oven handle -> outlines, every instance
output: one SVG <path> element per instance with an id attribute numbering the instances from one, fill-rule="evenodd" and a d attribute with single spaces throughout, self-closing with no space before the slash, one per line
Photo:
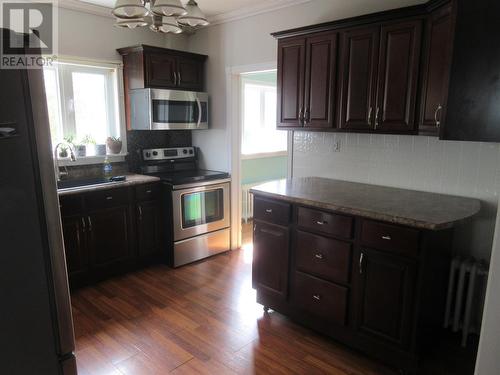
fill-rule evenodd
<path id="1" fill-rule="evenodd" d="M 196 100 L 198 107 L 198 116 L 197 127 L 199 128 L 201 124 L 202 114 L 202 108 L 201 103 L 199 98 L 196 98 Z"/>

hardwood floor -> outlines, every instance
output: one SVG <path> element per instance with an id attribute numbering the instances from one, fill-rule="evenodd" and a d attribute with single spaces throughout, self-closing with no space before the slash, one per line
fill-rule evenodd
<path id="1" fill-rule="evenodd" d="M 261 306 L 255 303 L 255 293 L 251 286 L 251 246 L 246 246 L 244 250 L 235 251 L 174 270 L 162 265 L 152 267 L 90 287 L 76 291 L 72 296 L 75 327 L 77 364 L 80 375 L 165 374 L 303 374 L 396 374 L 389 369 L 292 322 L 276 312 L 264 313 Z"/>

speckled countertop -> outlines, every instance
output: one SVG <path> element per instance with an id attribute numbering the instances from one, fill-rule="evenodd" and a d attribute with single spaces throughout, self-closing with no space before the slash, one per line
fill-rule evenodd
<path id="1" fill-rule="evenodd" d="M 62 189 L 58 190 L 59 197 L 61 196 L 91 192 L 95 191 L 111 189 L 121 187 L 137 185 L 151 183 L 161 180 L 157 177 L 135 174 L 128 174 L 125 181 L 113 182 L 95 185 L 84 186 L 73 188 L 66 189 Z"/>
<path id="2" fill-rule="evenodd" d="M 435 230 L 446 229 L 478 213 L 481 207 L 481 202 L 476 199 L 373 185 L 314 177 L 274 181 L 257 186 L 251 189 L 252 193 L 261 196 L 276 198 L 290 202 L 369 218 L 384 221 L 425 229 Z"/>

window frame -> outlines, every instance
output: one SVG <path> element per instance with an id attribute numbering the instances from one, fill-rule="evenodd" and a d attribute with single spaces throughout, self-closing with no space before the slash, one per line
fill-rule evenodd
<path id="1" fill-rule="evenodd" d="M 109 136 L 119 136 L 122 141 L 122 150 L 120 154 L 108 154 L 107 157 L 112 162 L 120 162 L 125 161 L 125 156 L 128 155 L 127 147 L 124 100 L 123 69 L 123 64 L 120 62 L 112 62 L 93 60 L 86 60 L 78 58 L 66 57 L 59 57 L 54 66 L 48 67 L 46 69 L 55 71 L 56 75 L 58 93 L 59 115 L 59 126 L 64 138 L 68 133 L 76 134 L 76 128 L 75 109 L 68 109 L 70 102 L 74 102 L 72 79 L 71 75 L 73 72 L 90 73 L 95 73 L 100 70 L 106 73 L 105 86 L 105 96 L 107 101 L 114 101 L 112 108 L 109 102 L 106 103 L 106 109 Z M 99 164 L 103 162 L 106 156 L 87 156 L 85 157 L 78 157 L 76 161 L 58 158 L 59 165 L 64 166 L 73 166 L 82 165 Z"/>
<path id="2" fill-rule="evenodd" d="M 241 158 L 243 160 L 261 158 L 271 157 L 286 156 L 288 155 L 288 139 L 284 150 L 263 152 L 247 153 L 243 153 L 244 144 L 245 126 L 245 87 L 247 84 L 257 86 L 267 87 L 272 88 L 276 90 L 276 99 L 278 99 L 277 90 L 277 85 L 273 83 L 266 81 L 257 80 L 250 77 L 242 77 L 240 86 L 241 104 L 241 121 L 242 125 Z M 264 122 L 265 116 L 265 90 L 260 92 L 261 97 L 260 99 L 261 113 L 260 112 L 261 119 L 261 124 L 265 123 Z"/>

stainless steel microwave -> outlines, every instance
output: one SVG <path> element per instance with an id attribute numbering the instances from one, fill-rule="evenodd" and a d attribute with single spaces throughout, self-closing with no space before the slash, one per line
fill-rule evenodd
<path id="1" fill-rule="evenodd" d="M 130 125 L 132 130 L 168 130 L 191 129 L 208 129 L 208 93 L 184 91 L 161 89 L 135 89 L 129 91 L 130 103 Z"/>

